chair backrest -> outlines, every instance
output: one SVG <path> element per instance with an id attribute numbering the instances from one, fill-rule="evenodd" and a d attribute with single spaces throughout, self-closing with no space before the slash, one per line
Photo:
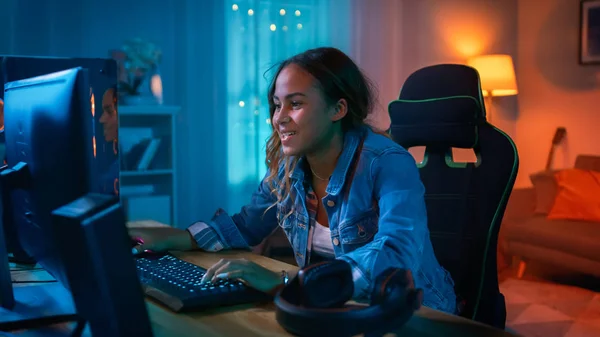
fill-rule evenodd
<path id="1" fill-rule="evenodd" d="M 479 75 L 474 68 L 456 64 L 441 64 L 420 69 L 408 77 L 397 100 L 390 103 L 391 133 L 394 140 L 405 148 L 425 146 L 425 158 L 419 165 L 420 174 L 425 187 L 428 218 L 432 241 L 436 255 L 442 266 L 449 271 L 455 282 L 455 288 L 463 307 L 461 315 L 497 327 L 504 328 L 506 313 L 504 299 L 499 290 L 496 263 L 497 236 L 508 199 L 513 187 L 518 169 L 518 156 L 516 148 L 510 137 L 486 121 Z M 478 160 L 474 163 L 453 162 L 452 148 L 473 149 Z"/>

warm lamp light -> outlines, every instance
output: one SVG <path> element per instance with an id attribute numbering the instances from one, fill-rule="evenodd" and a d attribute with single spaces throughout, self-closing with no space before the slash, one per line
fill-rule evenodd
<path id="1" fill-rule="evenodd" d="M 509 55 L 504 55 L 499 54 L 495 55 L 486 55 L 474 57 L 468 60 L 468 65 L 476 69 L 479 73 L 481 81 L 482 90 L 485 96 L 489 95 L 490 92 L 492 96 L 506 96 L 515 95 L 518 93 L 514 68 L 512 57 Z"/>
<path id="2" fill-rule="evenodd" d="M 485 55 L 473 57 L 468 60 L 468 65 L 476 69 L 480 75 L 482 94 L 490 99 L 495 96 L 509 96 L 518 94 L 516 79 L 512 57 L 509 55 L 496 54 L 494 55 Z M 490 111 L 491 109 L 491 101 L 490 103 Z"/>

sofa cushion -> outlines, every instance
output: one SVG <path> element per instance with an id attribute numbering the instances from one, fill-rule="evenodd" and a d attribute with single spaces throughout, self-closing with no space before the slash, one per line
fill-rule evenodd
<path id="1" fill-rule="evenodd" d="M 600 156 L 584 155 L 579 155 L 576 159 L 576 161 L 574 167 L 579 169 L 590 170 L 598 172 L 600 172 Z"/>
<path id="2" fill-rule="evenodd" d="M 547 215 L 550 211 L 553 205 L 558 191 L 555 176 L 556 171 L 542 171 L 530 175 L 530 179 L 533 185 L 535 192 L 535 213 Z"/>
<path id="3" fill-rule="evenodd" d="M 544 215 L 538 215 L 515 222 L 507 223 L 505 229 L 505 240 L 510 241 L 522 242 L 532 245 L 537 245 L 570 253 L 579 256 L 594 260 L 600 261 L 600 223 L 592 222 L 565 220 L 548 220 Z"/>
<path id="4" fill-rule="evenodd" d="M 548 219 L 553 220 L 564 219 L 597 222 L 600 226 L 600 172 L 578 169 L 567 169 L 559 172 L 555 175 L 558 191 L 553 205 L 548 215 Z"/>

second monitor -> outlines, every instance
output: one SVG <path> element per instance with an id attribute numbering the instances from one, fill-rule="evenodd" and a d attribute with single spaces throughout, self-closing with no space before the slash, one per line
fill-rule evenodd
<path id="1" fill-rule="evenodd" d="M 12 82 L 5 85 L 5 117 L 7 164 L 0 176 L 1 187 L 8 191 L 10 204 L 20 243 L 29 254 L 66 287 L 70 288 L 78 313 L 91 323 L 102 321 L 102 317 L 119 321 L 119 307 L 137 307 L 126 314 L 138 314 L 137 326 L 122 326 L 124 331 L 146 331 L 137 335 L 146 336 L 150 333 L 141 290 L 135 274 L 125 227 L 125 219 L 115 196 L 80 198 L 94 190 L 93 183 L 97 180 L 90 167 L 94 165 L 95 155 L 95 136 L 93 132 L 93 102 L 90 98 L 90 87 L 87 69 L 75 68 L 38 77 Z M 115 328 L 106 319 L 103 324 L 95 324 L 101 329 Z M 121 272 L 116 274 L 110 269 L 119 264 Z M 116 294 L 126 286 L 127 296 Z M 122 283 L 113 282 L 120 274 Z M 62 210 L 62 216 L 57 216 L 56 209 Z M 127 303 L 121 303 L 121 299 L 128 299 Z M 123 334 L 111 333 L 115 337 Z"/>

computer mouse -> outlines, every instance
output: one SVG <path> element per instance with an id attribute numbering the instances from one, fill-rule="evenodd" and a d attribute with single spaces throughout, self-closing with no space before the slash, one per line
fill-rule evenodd
<path id="1" fill-rule="evenodd" d="M 140 251 L 137 249 L 135 247 L 144 243 L 143 239 L 139 238 L 131 238 L 131 240 L 132 254 L 137 258 L 144 258 L 161 256 L 165 254 L 166 253 L 157 252 L 147 249 Z"/>
<path id="2" fill-rule="evenodd" d="M 131 237 L 130 240 L 131 246 L 132 248 L 138 245 L 142 245 L 144 243 L 143 239 L 136 237 Z"/>

